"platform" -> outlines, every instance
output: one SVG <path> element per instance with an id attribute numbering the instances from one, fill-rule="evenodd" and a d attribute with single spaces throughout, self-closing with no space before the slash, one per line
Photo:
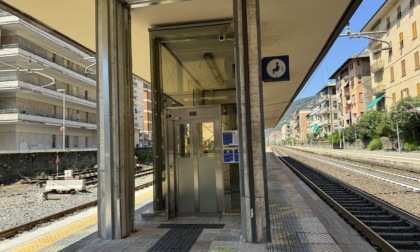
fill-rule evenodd
<path id="1" fill-rule="evenodd" d="M 302 182 L 283 164 L 271 152 L 267 152 L 268 183 L 272 242 L 265 244 L 244 243 L 241 233 L 241 219 L 239 215 L 225 215 L 221 218 L 213 217 L 185 217 L 173 219 L 168 221 L 162 217 L 151 219 L 142 218 L 140 213 L 150 210 L 153 190 L 149 188 L 136 193 L 136 219 L 135 228 L 138 230 L 125 239 L 110 241 L 97 238 L 96 209 L 91 209 L 52 224 L 21 235 L 14 239 L 0 242 L 0 251 L 146 251 L 282 251 L 376 251 L 368 243 Z"/>

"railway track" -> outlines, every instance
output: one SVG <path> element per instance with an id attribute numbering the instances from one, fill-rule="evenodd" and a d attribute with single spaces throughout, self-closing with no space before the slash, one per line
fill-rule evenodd
<path id="1" fill-rule="evenodd" d="M 97 200 L 92 201 L 67 210 L 63 211 L 35 220 L 25 224 L 14 227 L 4 231 L 0 232 L 0 240 L 6 239 L 14 236 L 20 233 L 30 230 L 38 225 L 49 222 L 53 221 L 81 210 L 96 206 L 97 204 Z M 153 169 L 147 169 L 140 172 L 136 174 L 136 178 L 153 174 Z M 135 186 L 136 191 L 153 185 L 153 179 L 152 181 L 146 182 L 139 185 Z M 96 183 L 96 181 L 90 180 L 89 182 L 91 185 Z"/>
<path id="2" fill-rule="evenodd" d="M 273 149 L 276 155 L 323 199 L 332 207 L 337 211 L 360 232 L 364 234 L 374 245 L 384 251 L 420 251 L 420 219 L 385 202 L 361 191 L 351 186 L 341 182 L 330 176 L 322 172 L 313 169 L 301 163 L 281 152 L 277 149 Z"/>
<path id="3" fill-rule="evenodd" d="M 309 158 L 337 167 L 344 170 L 361 174 L 367 176 L 392 184 L 403 187 L 412 191 L 416 192 L 420 192 L 420 178 L 406 176 L 392 172 L 385 171 L 374 169 L 360 165 L 355 164 L 350 162 L 343 161 L 336 159 L 323 156 L 319 158 L 319 155 L 310 154 L 295 150 L 291 149 L 287 150 L 291 152 L 308 158 Z"/>

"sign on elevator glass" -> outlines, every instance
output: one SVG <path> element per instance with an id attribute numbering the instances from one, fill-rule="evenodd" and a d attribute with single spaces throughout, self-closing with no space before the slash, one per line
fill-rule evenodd
<path id="1" fill-rule="evenodd" d="M 223 137 L 223 146 L 238 146 L 239 144 L 238 135 L 238 131 L 224 131 L 222 135 Z"/>

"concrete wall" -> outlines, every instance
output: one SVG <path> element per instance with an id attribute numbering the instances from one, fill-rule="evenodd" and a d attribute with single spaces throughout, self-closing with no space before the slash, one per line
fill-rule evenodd
<path id="1" fill-rule="evenodd" d="M 45 173 L 49 175 L 56 174 L 56 162 L 57 152 L 24 152 L 26 153 L 16 153 L 0 154 L 0 184 L 10 184 L 20 180 L 22 176 L 34 177 L 43 173 Z M 58 152 L 59 160 L 60 158 L 59 168 L 59 172 L 63 172 L 65 170 L 70 168 L 72 169 L 90 167 L 96 164 L 97 152 L 96 150 L 94 151 L 78 151 Z"/>

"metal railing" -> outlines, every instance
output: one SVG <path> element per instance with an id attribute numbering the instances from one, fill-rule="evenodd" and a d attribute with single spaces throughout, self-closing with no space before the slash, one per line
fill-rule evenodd
<path id="1" fill-rule="evenodd" d="M 7 36 L 2 37 L 2 48 L 6 49 L 9 48 L 13 48 L 17 47 L 27 51 L 45 59 L 68 69 L 79 74 L 87 77 L 91 79 L 96 80 L 96 75 L 90 74 L 85 73 L 85 67 L 80 66 L 73 62 L 69 61 L 66 59 L 49 51 L 46 49 L 22 37 L 15 35 Z"/>

